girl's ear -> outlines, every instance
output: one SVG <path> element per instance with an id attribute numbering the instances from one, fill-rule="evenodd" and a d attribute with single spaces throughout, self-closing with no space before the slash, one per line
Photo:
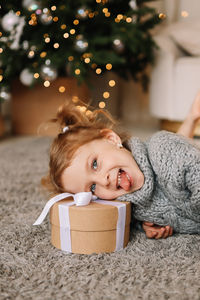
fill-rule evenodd
<path id="1" fill-rule="evenodd" d="M 103 128 L 100 132 L 103 137 L 107 139 L 114 144 L 119 145 L 117 144 L 121 144 L 121 139 L 113 130 L 106 128 L 104 130 Z"/>

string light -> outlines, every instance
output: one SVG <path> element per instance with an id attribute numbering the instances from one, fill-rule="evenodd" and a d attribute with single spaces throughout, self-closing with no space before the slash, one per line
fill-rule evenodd
<path id="1" fill-rule="evenodd" d="M 3 51 L 3 48 L 0 48 L 0 53 L 4 52 Z"/>
<path id="2" fill-rule="evenodd" d="M 59 88 L 59 92 L 62 93 L 66 92 L 65 91 L 65 87 L 64 86 L 60 86 Z"/>
<path id="3" fill-rule="evenodd" d="M 96 74 L 101 74 L 102 71 L 101 68 L 97 68 L 96 70 Z"/>
<path id="4" fill-rule="evenodd" d="M 79 108 L 81 112 L 86 112 L 87 108 L 84 106 L 80 106 Z"/>
<path id="5" fill-rule="evenodd" d="M 35 79 L 38 79 L 39 77 L 39 73 L 34 73 L 34 75 L 33 75 Z"/>
<path id="6" fill-rule="evenodd" d="M 76 103 L 80 100 L 79 99 L 77 96 L 73 96 L 72 99 L 73 102 Z"/>
<path id="7" fill-rule="evenodd" d="M 3 79 L 3 76 L 1 74 L 0 77 L 0 83 Z"/>
<path id="8" fill-rule="evenodd" d="M 118 14 L 117 17 L 117 19 L 122 20 L 123 19 L 123 15 L 122 14 Z"/>
<path id="9" fill-rule="evenodd" d="M 127 23 L 131 23 L 132 22 L 132 18 L 131 17 L 127 17 L 126 20 Z"/>
<path id="10" fill-rule="evenodd" d="M 80 75 L 81 72 L 80 69 L 76 68 L 78 69 L 75 69 L 75 73 L 76 75 Z"/>
<path id="11" fill-rule="evenodd" d="M 59 43 L 54 43 L 53 47 L 56 49 L 59 48 Z"/>
<path id="12" fill-rule="evenodd" d="M 40 57 L 42 58 L 46 57 L 47 53 L 47 52 L 44 51 L 40 53 Z M 32 52 L 33 52 L 33 51 L 32 50 Z"/>
<path id="13" fill-rule="evenodd" d="M 64 38 L 68 38 L 69 37 L 69 33 L 64 33 L 63 36 Z"/>
<path id="14" fill-rule="evenodd" d="M 30 58 L 34 57 L 35 53 L 32 49 L 30 52 L 29 50 L 28 57 Z"/>
<path id="15" fill-rule="evenodd" d="M 101 101 L 99 104 L 99 108 L 103 108 L 101 109 L 105 108 L 106 105 L 105 102 Z"/>
<path id="16" fill-rule="evenodd" d="M 0 32 L 0 38 L 2 36 L 2 32 Z"/>
<path id="17" fill-rule="evenodd" d="M 58 21 L 58 17 L 57 16 L 53 18 L 53 21 L 56 22 Z"/>
<path id="18" fill-rule="evenodd" d="M 70 32 L 70 34 L 73 34 L 71 35 L 75 34 L 75 29 L 71 29 Z"/>
<path id="19" fill-rule="evenodd" d="M 112 64 L 108 63 L 107 65 L 106 63 L 106 68 L 107 70 L 111 70 L 112 68 Z"/>
<path id="20" fill-rule="evenodd" d="M 97 3 L 101 3 L 101 0 L 96 0 Z"/>
<path id="21" fill-rule="evenodd" d="M 115 18 L 115 22 L 118 23 L 121 21 L 117 18 Z"/>
<path id="22" fill-rule="evenodd" d="M 108 92 L 104 92 L 103 95 L 104 98 L 106 99 L 110 97 L 110 93 Z"/>
<path id="23" fill-rule="evenodd" d="M 79 24 L 79 20 L 75 19 L 73 22 L 74 25 L 78 25 Z"/>
<path id="24" fill-rule="evenodd" d="M 185 18 L 186 17 L 188 17 L 189 13 L 186 11 L 182 11 L 181 14 L 181 16 Z"/>
<path id="25" fill-rule="evenodd" d="M 96 69 L 97 65 L 97 64 L 94 63 L 90 66 L 94 69 Z"/>
<path id="26" fill-rule="evenodd" d="M 105 13 L 105 17 L 110 17 L 110 12 L 106 12 L 108 13 Z"/>
<path id="27" fill-rule="evenodd" d="M 73 61 L 74 59 L 74 57 L 73 56 L 69 56 L 68 59 L 68 61 Z"/>
<path id="28" fill-rule="evenodd" d="M 90 63 L 90 57 L 89 59 L 88 57 L 84 59 L 85 63 Z"/>
<path id="29" fill-rule="evenodd" d="M 90 110 L 86 110 L 86 114 L 85 112 L 86 116 L 90 117 L 92 115 L 92 111 Z"/>
<path id="30" fill-rule="evenodd" d="M 83 58 L 88 58 L 92 57 L 92 54 L 90 53 L 85 53 L 81 56 L 83 56 Z"/>
<path id="31" fill-rule="evenodd" d="M 48 37 L 45 38 L 45 43 L 49 43 L 50 42 L 50 38 Z"/>
<path id="32" fill-rule="evenodd" d="M 88 17 L 89 15 L 89 18 L 93 18 L 94 17 L 94 13 L 89 13 Z"/>
<path id="33" fill-rule="evenodd" d="M 108 8 L 104 8 L 102 9 L 103 13 L 107 13 L 108 12 Z"/>
<path id="34" fill-rule="evenodd" d="M 45 82 L 44 80 L 44 85 L 45 87 L 49 87 L 50 85 L 50 83 L 47 79 Z"/>
<path id="35" fill-rule="evenodd" d="M 17 11 L 16 14 L 18 16 L 20 16 L 21 12 L 19 11 Z"/>
<path id="36" fill-rule="evenodd" d="M 51 7 L 51 10 L 54 11 L 56 10 L 56 6 L 55 5 Z"/>
<path id="37" fill-rule="evenodd" d="M 109 86 L 112 87 L 114 87 L 116 83 L 115 82 L 114 80 L 110 80 L 109 82 Z"/>
<path id="38" fill-rule="evenodd" d="M 167 16 L 163 13 L 160 13 L 159 16 L 160 19 L 165 19 L 166 17 Z"/>
<path id="39" fill-rule="evenodd" d="M 63 24 L 59 27 L 63 30 L 66 29 L 67 25 L 66 27 L 66 24 Z"/>

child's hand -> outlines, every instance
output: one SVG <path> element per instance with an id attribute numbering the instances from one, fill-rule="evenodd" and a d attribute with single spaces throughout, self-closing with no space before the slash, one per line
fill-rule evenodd
<path id="1" fill-rule="evenodd" d="M 167 238 L 167 237 L 172 235 L 173 233 L 173 228 L 169 226 L 162 226 L 156 225 L 152 223 L 148 222 L 144 222 L 143 221 L 142 226 L 145 232 L 147 237 L 150 238 L 160 239 L 161 238 Z"/>

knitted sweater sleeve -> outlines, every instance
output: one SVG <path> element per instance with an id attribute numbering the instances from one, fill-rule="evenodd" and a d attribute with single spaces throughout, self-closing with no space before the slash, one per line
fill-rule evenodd
<path id="1" fill-rule="evenodd" d="M 176 134 L 164 131 L 161 131 L 152 136 L 152 137 L 147 144 L 149 159 L 153 168 L 156 178 L 156 184 L 158 184 L 173 204 L 186 213 L 188 218 L 195 221 L 200 222 L 200 149 L 196 146 L 188 139 Z"/>

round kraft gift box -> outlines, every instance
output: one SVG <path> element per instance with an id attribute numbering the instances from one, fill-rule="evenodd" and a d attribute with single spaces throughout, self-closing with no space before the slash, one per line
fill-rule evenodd
<path id="1" fill-rule="evenodd" d="M 111 201 L 107 201 L 99 200 L 98 204 L 95 201 L 86 206 L 77 206 L 73 205 L 66 207 L 72 201 L 66 200 L 62 200 L 55 204 L 51 208 L 50 212 L 51 232 L 51 242 L 56 248 L 78 254 L 84 254 L 101 253 L 105 252 L 109 253 L 117 250 L 117 242 L 121 239 L 121 248 L 126 247 L 129 241 L 131 213 L 131 204 L 127 202 Z M 119 212 L 119 208 L 116 205 L 120 206 L 124 211 L 123 213 Z M 69 220 L 67 225 L 65 220 L 68 216 Z M 64 224 L 61 224 L 61 218 L 63 219 L 64 216 L 64 220 Z"/>
<path id="2" fill-rule="evenodd" d="M 11 108 L 12 122 L 12 130 L 14 134 L 27 135 L 44 135 L 51 136 L 57 134 L 58 128 L 53 124 L 47 122 L 51 119 L 55 117 L 59 106 L 63 104 L 67 99 L 72 99 L 74 96 L 87 103 L 89 98 L 89 91 L 87 85 L 78 85 L 78 84 L 75 78 L 59 78 L 52 82 L 51 81 L 51 85 L 47 88 L 42 85 L 37 85 L 32 88 L 26 87 L 18 81 L 14 81 L 12 88 L 12 104 Z M 65 92 L 61 93 L 59 91 L 60 86 L 65 88 Z"/>

